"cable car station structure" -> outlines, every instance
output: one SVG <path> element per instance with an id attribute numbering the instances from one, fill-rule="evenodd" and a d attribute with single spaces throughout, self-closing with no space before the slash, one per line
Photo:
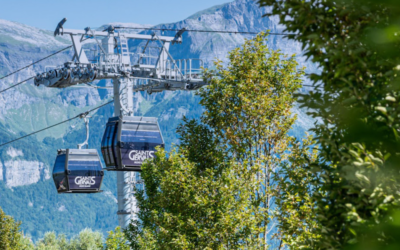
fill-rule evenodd
<path id="1" fill-rule="evenodd" d="M 179 30 L 175 36 L 166 36 L 123 33 L 110 26 L 102 32 L 88 28 L 81 30 L 64 29 L 65 17 L 57 26 L 54 35 L 69 35 L 72 41 L 74 54 L 72 60 L 50 70 L 37 75 L 34 79 L 35 86 L 44 86 L 52 88 L 65 88 L 80 84 L 88 84 L 96 80 L 108 79 L 112 80 L 114 96 L 114 111 L 115 117 L 111 117 L 107 124 L 101 144 L 101 149 L 106 167 L 102 168 L 100 159 L 96 149 L 81 149 L 86 145 L 89 134 L 88 123 L 85 116 L 87 132 L 86 142 L 78 145 L 78 149 L 59 149 L 53 171 L 53 178 L 59 193 L 95 193 L 100 192 L 100 186 L 103 179 L 103 170 L 117 171 L 117 185 L 118 215 L 119 225 L 125 229 L 137 212 L 136 201 L 133 195 L 133 186 L 141 182 L 138 173 L 143 160 L 154 157 L 155 146 L 164 147 L 164 142 L 156 117 L 135 117 L 134 112 L 133 93 L 139 91 L 155 92 L 181 90 L 195 90 L 207 84 L 202 79 L 201 60 L 193 59 L 174 60 L 169 51 L 171 45 L 182 43 L 182 35 L 186 29 Z M 146 41 L 142 52 L 132 57 L 128 43 L 130 39 Z M 92 46 L 94 40 L 96 48 L 94 57 L 90 60 L 84 44 L 91 42 Z M 158 44 L 157 53 L 147 53 L 151 48 L 149 43 Z M 194 68 L 194 60 L 198 63 L 200 67 Z"/>

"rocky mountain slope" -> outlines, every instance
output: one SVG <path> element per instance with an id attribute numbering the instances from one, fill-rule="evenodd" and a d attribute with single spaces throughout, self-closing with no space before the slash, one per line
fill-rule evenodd
<path id="1" fill-rule="evenodd" d="M 92 195 L 57 195 L 50 176 L 57 148 L 75 148 L 77 144 L 82 142 L 84 133 L 83 122 L 77 119 L 0 148 L 0 206 L 9 214 L 22 221 L 22 229 L 36 239 L 42 236 L 44 232 L 51 230 L 71 236 L 87 226 L 105 232 L 114 228 L 117 224 L 116 209 L 116 182 L 115 173 L 106 173 L 103 189 L 104 193 Z M 0 144 L 74 116 L 108 101 L 110 97 L 110 91 L 87 88 L 72 88 L 60 90 L 34 86 L 30 82 L 0 94 Z M 52 32 L 0 19 L 0 77 L 69 45 L 70 41 L 65 37 L 53 37 Z M 268 10 L 259 8 L 253 0 L 239 0 L 196 13 L 181 22 L 157 25 L 158 28 L 179 29 L 183 27 L 190 29 L 243 31 L 262 31 L 281 32 L 283 29 L 274 18 L 261 17 Z M 198 97 L 189 92 L 167 92 L 157 94 L 135 93 L 136 115 L 153 116 L 158 118 L 168 148 L 171 143 L 180 143 L 174 131 L 183 115 L 194 118 L 199 116 L 202 111 Z M 228 51 L 242 44 L 249 35 L 233 34 L 186 32 L 183 37 L 183 44 L 171 46 L 171 53 L 176 59 L 187 58 L 201 58 L 207 67 L 211 67 L 214 59 L 226 60 Z M 45 70 L 45 66 L 58 65 L 71 59 L 71 51 L 65 51 L 36 65 L 4 79 L 0 80 L 0 90 Z M 90 146 L 99 149 L 100 141 L 103 134 L 106 120 L 113 115 L 113 106 L 109 105 L 98 110 L 90 121 Z M 307 63 L 301 55 L 301 46 L 280 36 L 270 35 L 268 45 L 273 49 L 280 49 L 285 53 L 290 55 L 296 53 L 300 63 L 311 71 L 317 70 L 314 65 Z M 312 121 L 299 110 L 295 109 L 300 118 L 293 131 L 294 134 L 300 134 L 311 125 Z M 132 52 L 137 50 L 138 43 L 131 42 Z M 139 27 L 134 24 L 117 24 L 121 26 Z M 98 84 L 103 86 L 111 83 L 102 81 Z M 165 31 L 164 35 L 174 35 L 174 33 Z M 85 28 L 85 23 L 80 27 L 69 28 Z"/>

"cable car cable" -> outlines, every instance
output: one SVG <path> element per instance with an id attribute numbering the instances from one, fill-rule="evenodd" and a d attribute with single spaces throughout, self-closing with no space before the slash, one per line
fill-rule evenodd
<path id="1" fill-rule="evenodd" d="M 31 77 L 29 78 L 24 80 L 18 83 L 7 88 L 0 91 L 0 94 L 8 90 L 17 86 L 30 80 L 34 78 L 35 77 Z"/>
<path id="2" fill-rule="evenodd" d="M 185 29 L 185 31 L 190 32 L 210 33 L 221 33 L 240 34 L 250 34 L 255 35 L 261 33 L 259 32 L 250 32 L 236 31 L 232 31 L 212 30 L 197 30 Z M 176 29 L 160 28 L 150 28 L 130 27 L 126 27 L 118 26 L 113 28 L 118 29 L 127 29 L 146 30 L 150 30 L 169 31 L 180 31 L 180 29 Z M 273 35 L 294 35 L 292 34 L 284 33 L 268 32 L 268 34 Z"/>
<path id="3" fill-rule="evenodd" d="M 42 129 L 31 133 L 18 138 L 2 144 L 0 146 L 1 147 L 11 143 L 19 140 L 25 138 L 43 131 L 54 127 L 70 121 L 81 117 L 83 115 L 87 114 L 91 112 L 114 102 L 115 101 L 111 101 L 97 107 L 80 114 L 76 116 L 58 123 Z"/>
<path id="4" fill-rule="evenodd" d="M 302 87 L 313 87 L 321 89 L 323 89 L 323 86 L 317 86 L 305 84 L 303 84 Z"/>
<path id="5" fill-rule="evenodd" d="M 72 45 L 67 47 L 66 47 L 47 56 L 39 60 L 28 65 L 13 72 L 8 74 L 7 75 L 0 78 L 0 80 L 1 80 L 18 72 L 31 66 L 44 60 L 61 52 L 72 47 Z"/>

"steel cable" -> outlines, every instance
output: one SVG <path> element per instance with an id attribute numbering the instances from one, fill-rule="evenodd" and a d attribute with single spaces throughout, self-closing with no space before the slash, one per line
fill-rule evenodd
<path id="1" fill-rule="evenodd" d="M 66 47 L 49 55 L 41 59 L 26 66 L 8 74 L 0 78 L 0 80 L 1 80 L 18 72 L 31 66 L 44 60 L 48 58 L 64 51 L 72 47 L 72 45 L 67 47 Z M 20 82 L 5 89 L 0 91 L 0 93 L 2 93 L 23 83 L 34 78 L 35 77 L 31 77 L 27 79 Z"/>
<path id="2" fill-rule="evenodd" d="M 18 83 L 7 88 L 0 91 L 0 94 L 6 91 L 19 85 L 34 78 L 35 77 L 31 77 L 29 78 L 24 80 Z"/>
<path id="3" fill-rule="evenodd" d="M 10 141 L 2 144 L 0 146 L 1 147 L 14 142 L 22 139 L 33 135 L 43 131 L 54 127 L 70 121 L 75 119 L 80 118 L 80 116 L 87 114 L 98 109 L 114 102 L 115 101 L 111 101 L 97 107 L 80 114 L 76 116 L 58 123 L 45 128 L 39 130 L 23 136 Z"/>
<path id="4" fill-rule="evenodd" d="M 239 34 L 251 34 L 255 35 L 261 33 L 259 32 L 250 32 L 236 31 L 232 31 L 212 30 L 195 30 L 187 29 L 184 31 L 191 32 L 210 33 L 220 33 Z M 130 27 L 126 27 L 118 26 L 113 28 L 118 29 L 127 29 L 146 30 L 150 30 L 169 31 L 180 31 L 180 29 L 159 28 L 150 28 Z M 271 32 L 267 32 L 268 34 L 273 35 L 292 35 L 294 34 L 281 33 Z"/>
<path id="5" fill-rule="evenodd" d="M 0 79 L 1 80 L 18 72 L 31 66 L 44 60 L 61 52 L 72 47 L 72 45 L 67 47 L 66 47 L 47 56 L 41 59 L 26 66 L 17 70 L 2 77 Z"/>

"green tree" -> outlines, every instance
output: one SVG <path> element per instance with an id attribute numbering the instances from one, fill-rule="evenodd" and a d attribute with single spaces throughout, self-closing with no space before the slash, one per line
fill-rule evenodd
<path id="1" fill-rule="evenodd" d="M 205 111 L 199 121 L 185 119 L 177 131 L 181 137 L 181 144 L 173 149 L 169 156 L 162 150 L 158 151 L 155 159 L 142 165 L 142 175 L 145 185 L 145 190 L 138 193 L 139 219 L 130 226 L 129 235 L 133 248 L 154 249 L 253 249 L 268 248 L 268 240 L 274 230 L 273 216 L 274 202 L 273 196 L 277 188 L 273 181 L 273 172 L 287 159 L 286 152 L 292 139 L 287 134 L 296 119 L 291 110 L 295 101 L 294 94 L 300 87 L 303 74 L 293 56 L 288 57 L 279 52 L 268 49 L 265 43 L 265 33 L 246 41 L 242 47 L 233 50 L 229 55 L 229 65 L 225 68 L 221 62 L 216 62 L 216 71 L 206 71 L 206 78 L 210 81 L 210 85 L 199 92 Z"/>
<path id="2" fill-rule="evenodd" d="M 400 122 L 399 93 L 400 47 L 400 6 L 397 1 L 389 0 L 376 1 L 342 0 L 292 0 L 288 1 L 268 0 L 259 0 L 261 6 L 272 6 L 272 10 L 269 14 L 279 16 L 280 22 L 286 26 L 286 32 L 293 34 L 287 37 L 300 42 L 305 50 L 305 55 L 320 67 L 320 73 L 309 74 L 314 86 L 312 91 L 299 95 L 299 101 L 303 107 L 308 108 L 310 114 L 319 121 L 313 130 L 316 136 L 316 141 L 320 146 L 321 159 L 311 170 L 315 171 L 319 177 L 313 181 L 313 185 L 321 188 L 312 195 L 317 205 L 316 210 L 319 227 L 315 228 L 316 234 L 321 236 L 314 248 L 329 249 L 343 249 L 346 245 L 371 240 L 381 244 L 380 248 L 390 243 L 390 233 L 383 224 L 392 224 L 388 211 L 397 210 L 399 202 L 399 159 L 400 139 L 399 134 Z"/>
<path id="3" fill-rule="evenodd" d="M 102 233 L 98 232 L 94 232 L 90 229 L 84 229 L 76 236 L 72 239 L 71 238 L 69 249 L 74 250 L 99 250 L 103 249 L 103 237 Z"/>
<path id="4" fill-rule="evenodd" d="M 66 239 L 65 235 L 62 234 L 58 236 L 53 232 L 47 232 L 42 239 L 38 241 L 35 249 L 38 250 L 103 250 L 103 240 L 101 232 L 94 232 L 89 229 L 84 229 L 77 235 L 70 240 Z"/>
<path id="5" fill-rule="evenodd" d="M 295 100 L 294 94 L 300 88 L 304 69 L 299 68 L 294 56 L 288 57 L 277 51 L 270 50 L 264 43 L 263 34 L 247 42 L 239 49 L 233 50 L 229 56 L 230 64 L 226 70 L 221 64 L 217 62 L 217 72 L 210 72 L 209 77 L 213 77 L 210 86 L 201 92 L 201 103 L 206 109 L 202 121 L 214 129 L 214 132 L 223 145 L 228 145 L 227 151 L 237 162 L 257 169 L 256 178 L 259 186 L 253 197 L 253 212 L 259 221 L 256 230 L 252 234 L 262 237 L 258 239 L 266 249 L 268 241 L 275 229 L 272 216 L 272 212 L 274 205 L 274 194 L 277 187 L 272 180 L 273 174 L 282 162 L 285 161 L 290 139 L 288 133 L 297 118 L 291 113 Z M 274 247 L 277 242 L 270 242 Z"/>
<path id="6" fill-rule="evenodd" d="M 0 209 L 0 249 L 9 250 L 16 250 L 23 249 L 23 235 L 20 231 L 20 222 L 16 222 L 12 217 L 5 214 L 1 208 Z"/>
<path id="7" fill-rule="evenodd" d="M 130 248 L 128 244 L 127 240 L 123 232 L 122 232 L 120 227 L 116 227 L 114 231 L 110 231 L 108 234 L 106 241 L 106 245 L 105 249 L 108 250 L 129 250 Z"/>
<path id="8" fill-rule="evenodd" d="M 45 233 L 44 237 L 37 242 L 36 247 L 37 250 L 67 250 L 71 249 L 68 241 L 65 236 L 66 235 L 59 235 L 57 236 L 55 232 L 49 232 Z"/>
<path id="9" fill-rule="evenodd" d="M 281 162 L 279 169 L 275 173 L 273 177 L 277 187 L 275 195 L 276 199 L 275 201 L 277 208 L 275 212 L 275 217 L 278 223 L 278 230 L 275 237 L 281 240 L 279 249 L 283 248 L 286 246 L 290 249 L 300 249 L 306 247 L 314 250 L 315 242 L 319 240 L 320 235 L 314 231 L 319 227 L 316 215 L 316 208 L 313 194 L 318 191 L 319 186 L 312 185 L 315 179 L 319 178 L 312 169 L 318 158 L 318 150 L 311 136 L 307 136 L 301 142 L 292 137 L 290 143 L 291 147 L 288 153 L 286 161 Z"/>
<path id="10" fill-rule="evenodd" d="M 103 249 L 103 238 L 102 233 L 93 231 L 89 229 L 82 230 L 79 234 L 69 241 L 66 239 L 65 235 L 56 236 L 55 232 L 47 232 L 42 239 L 39 240 L 35 246 L 29 238 L 24 236 L 19 227 L 21 223 L 15 221 L 11 216 L 7 216 L 0 208 L 0 249 L 9 250 L 83 250 L 99 250 Z M 110 233 L 107 242 L 113 243 L 116 242 L 116 248 L 105 248 L 108 249 L 120 249 L 122 250 L 129 249 L 123 240 L 123 235 L 119 228 L 117 228 L 115 233 Z"/>
<path id="11" fill-rule="evenodd" d="M 139 238 L 135 240 L 138 249 L 144 248 L 165 249 L 206 249 L 237 248 L 241 245 L 240 240 L 246 237 L 246 233 L 250 230 L 252 213 L 248 208 L 250 192 L 246 188 L 254 183 L 241 173 L 241 166 L 227 166 L 224 162 L 220 164 L 225 164 L 224 168 L 208 168 L 199 173 L 198 169 L 195 164 L 181 156 L 182 150 L 178 153 L 174 149 L 167 158 L 165 151 L 161 150 L 156 155 L 156 160 L 143 166 L 142 177 L 146 186 L 147 199 L 144 195 L 139 198 L 139 206 L 142 231 Z M 153 246 L 149 246 L 149 242 L 154 242 Z"/>
<path id="12" fill-rule="evenodd" d="M 40 239 L 37 244 L 37 249 L 40 250 L 59 250 L 59 247 L 57 237 L 55 233 L 56 232 L 48 232 L 44 235 L 43 239 Z"/>
<path id="13" fill-rule="evenodd" d="M 20 248 L 18 249 L 25 250 L 35 250 L 35 246 L 32 241 L 29 237 L 22 237 L 20 240 Z"/>

